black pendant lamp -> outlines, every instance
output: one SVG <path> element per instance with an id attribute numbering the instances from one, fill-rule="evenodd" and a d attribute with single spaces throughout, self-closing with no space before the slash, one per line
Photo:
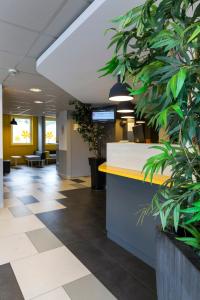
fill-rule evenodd
<path id="1" fill-rule="evenodd" d="M 16 120 L 13 118 L 10 123 L 10 125 L 18 125 Z"/>
<path id="2" fill-rule="evenodd" d="M 120 113 L 130 113 L 134 112 L 134 108 L 133 104 L 129 101 L 124 101 L 120 103 L 119 104 L 117 108 L 117 112 Z"/>
<path id="3" fill-rule="evenodd" d="M 128 119 L 126 120 L 131 119 L 135 119 L 135 116 L 130 114 L 125 115 L 121 116 L 121 119 Z"/>
<path id="4" fill-rule="evenodd" d="M 131 96 L 129 90 L 127 89 L 131 87 L 126 83 L 121 83 L 120 76 L 119 74 L 118 77 L 118 82 L 111 88 L 109 96 L 109 100 L 112 101 L 129 101 L 133 100 L 133 96 Z"/>

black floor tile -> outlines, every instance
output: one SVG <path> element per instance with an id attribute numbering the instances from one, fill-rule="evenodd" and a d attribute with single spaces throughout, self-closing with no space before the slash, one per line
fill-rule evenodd
<path id="1" fill-rule="evenodd" d="M 91 241 L 91 244 L 100 249 L 104 249 L 102 250 L 113 259 L 122 267 L 139 281 L 154 292 L 156 289 L 156 277 L 155 270 L 130 253 L 112 241 L 107 238 L 98 238 L 96 239 Z"/>
<path id="2" fill-rule="evenodd" d="M 26 204 L 30 204 L 39 202 L 36 198 L 30 195 L 26 196 L 20 197 L 18 197 L 20 201 L 22 201 L 26 206 Z"/>
<path id="3" fill-rule="evenodd" d="M 0 265 L 0 300 L 23 300 L 24 298 L 22 294 L 10 264 Z"/>
<path id="4" fill-rule="evenodd" d="M 123 268 L 117 261 L 110 256 L 108 256 L 102 248 L 96 248 L 90 243 L 84 241 L 84 242 L 73 243 L 73 244 L 67 246 L 74 255 L 99 279 L 118 299 L 129 300 L 145 300 L 156 299 L 155 290 L 147 288 L 145 284 L 140 281 Z"/>
<path id="5" fill-rule="evenodd" d="M 124 271 L 119 266 L 115 264 L 111 270 L 104 270 L 94 274 L 113 294 L 119 300 L 156 300 L 157 298 L 156 294 L 149 290 L 136 280 L 128 273 Z"/>
<path id="6" fill-rule="evenodd" d="M 106 207 L 105 192 L 96 192 L 86 187 L 85 189 L 67 191 L 61 192 L 66 198 L 58 201 L 67 207 L 67 209 L 44 213 L 37 215 L 41 220 L 79 259 L 118 299 L 127 300 L 156 300 L 155 275 L 154 270 L 119 246 L 106 238 L 105 221 L 105 211 Z"/>

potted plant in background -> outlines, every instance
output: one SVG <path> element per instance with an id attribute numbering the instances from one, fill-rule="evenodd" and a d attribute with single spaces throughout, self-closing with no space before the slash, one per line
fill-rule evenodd
<path id="1" fill-rule="evenodd" d="M 99 71 L 104 72 L 103 76 L 110 74 L 120 74 L 122 82 L 133 82 L 130 91 L 130 95 L 137 95 L 137 114 L 150 120 L 148 125 L 155 125 L 157 130 L 164 128 L 170 137 L 170 141 L 154 147 L 160 150 L 159 154 L 150 158 L 144 167 L 144 175 L 153 178 L 154 174 L 159 172 L 163 173 L 167 167 L 171 168 L 171 176 L 161 187 L 153 199 L 150 207 L 144 209 L 143 214 L 150 214 L 161 217 L 161 230 L 157 240 L 157 284 L 159 300 L 195 300 L 200 299 L 200 157 L 200 1 L 192 0 L 148 0 L 142 5 L 134 8 L 124 15 L 113 19 L 114 26 L 110 29 L 114 32 L 109 47 L 114 47 L 114 53 L 112 59 Z"/>
<path id="2" fill-rule="evenodd" d="M 92 106 L 89 104 L 85 104 L 79 101 L 74 101 L 72 104 L 74 105 L 74 109 L 72 115 L 73 119 L 74 119 L 78 126 L 77 130 L 89 147 L 89 151 L 95 155 L 89 158 L 89 163 L 91 170 L 91 186 L 93 190 L 101 190 L 105 188 L 105 174 L 98 171 L 99 165 L 103 163 L 106 159 L 102 157 L 103 142 L 104 136 L 105 138 L 104 131 L 104 126 L 97 123 L 93 123 L 91 118 L 92 112 Z"/>

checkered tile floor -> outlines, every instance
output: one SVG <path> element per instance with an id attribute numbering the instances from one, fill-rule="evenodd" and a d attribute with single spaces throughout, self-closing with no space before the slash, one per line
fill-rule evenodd
<path id="1" fill-rule="evenodd" d="M 50 212 L 60 210 L 67 210 L 68 208 L 57 201 L 66 197 L 60 192 L 86 188 L 90 186 L 90 178 L 85 177 L 77 178 L 70 180 L 61 180 L 58 176 L 54 165 L 43 168 L 33 168 L 23 167 L 19 169 L 12 169 L 10 174 L 4 177 L 4 208 L 0 209 L 0 300 L 19 300 L 24 299 L 47 300 L 109 300 L 116 299 L 95 277 L 44 224 L 37 216 L 38 213 Z"/>

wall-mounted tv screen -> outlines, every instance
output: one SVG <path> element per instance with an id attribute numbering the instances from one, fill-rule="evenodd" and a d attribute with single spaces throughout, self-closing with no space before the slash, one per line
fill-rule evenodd
<path id="1" fill-rule="evenodd" d="M 95 109 L 92 111 L 92 121 L 95 122 L 115 122 L 116 116 L 116 109 L 113 107 L 109 108 L 105 108 Z"/>

